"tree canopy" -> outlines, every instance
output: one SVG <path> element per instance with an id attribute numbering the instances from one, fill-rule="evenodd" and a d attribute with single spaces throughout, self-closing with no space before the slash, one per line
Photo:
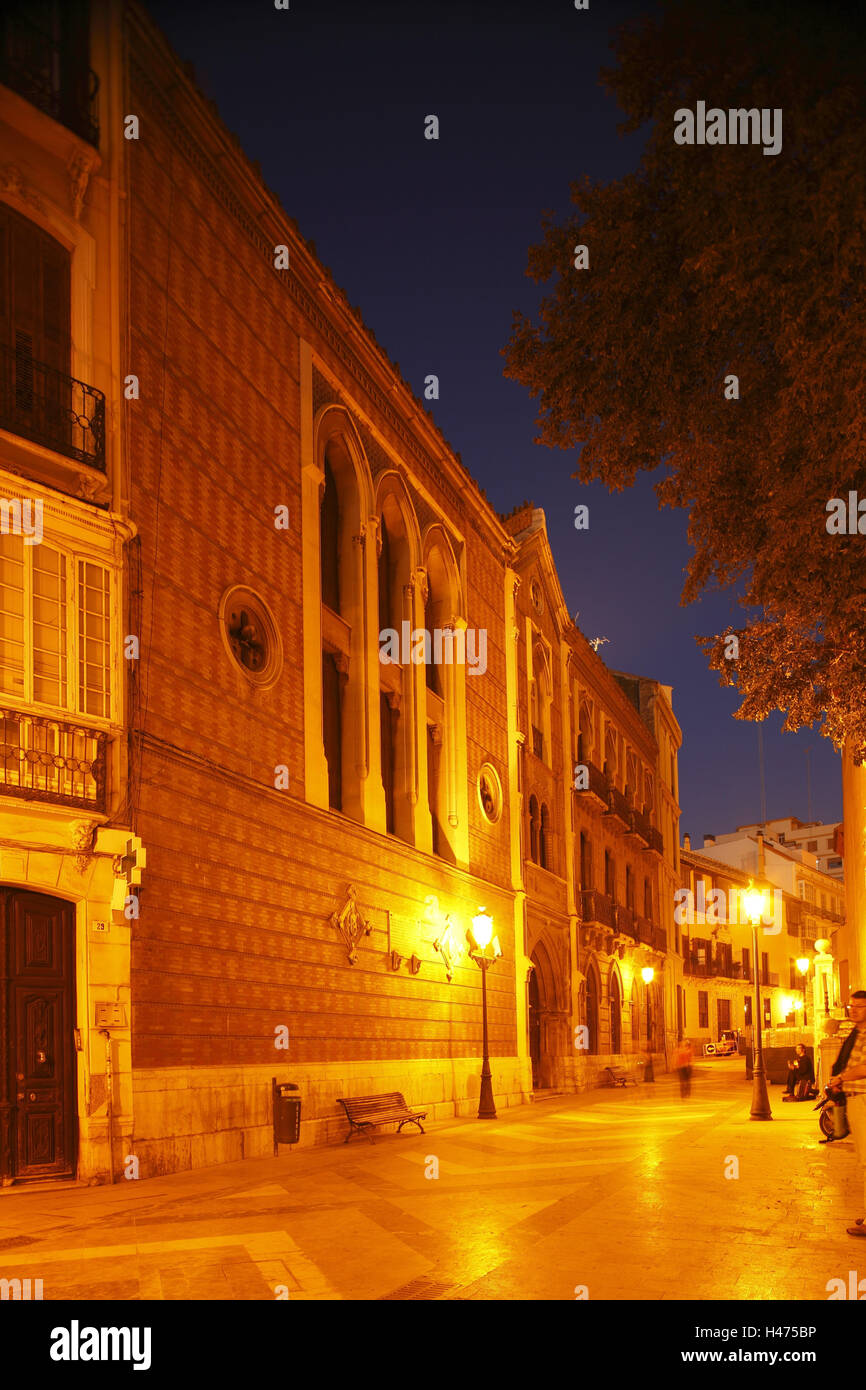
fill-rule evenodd
<path id="1" fill-rule="evenodd" d="M 529 275 L 547 286 L 536 323 L 517 313 L 506 353 L 506 375 L 524 384 L 539 401 L 537 442 L 564 448 L 582 447 L 575 476 L 618 490 L 633 483 L 638 471 L 664 468 L 656 489 L 659 504 L 686 508 L 692 552 L 681 602 L 686 605 L 708 588 L 735 586 L 745 610 L 741 626 L 698 638 L 722 683 L 738 687 L 740 718 L 761 719 L 780 708 L 789 730 L 817 723 L 838 747 L 846 738 L 856 761 L 866 760 L 866 415 L 864 407 L 866 182 L 866 96 L 863 19 L 830 3 L 665 0 L 656 16 L 619 29 L 613 42 L 616 64 L 601 75 L 627 115 L 622 130 L 649 129 L 638 171 L 616 182 L 572 184 L 573 212 L 563 221 L 545 216 L 542 242 L 529 250 Z M 674 139 L 676 111 L 708 108 L 782 110 L 782 148 L 766 155 L 761 144 L 679 144 Z M 843 499 L 847 516 L 851 491 L 862 501 L 862 534 L 828 531 L 830 498 Z M 589 268 L 576 269 L 578 245 L 587 246 Z"/>

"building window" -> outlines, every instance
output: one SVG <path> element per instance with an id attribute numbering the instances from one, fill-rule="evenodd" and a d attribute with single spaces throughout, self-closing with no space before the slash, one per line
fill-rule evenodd
<path id="1" fill-rule="evenodd" d="M 546 869 L 551 869 L 551 837 L 549 809 L 546 804 L 542 804 L 540 810 L 539 841 L 539 865 Z"/>
<path id="2" fill-rule="evenodd" d="M 502 789 L 498 775 L 490 763 L 486 763 L 480 768 L 477 781 L 477 788 L 479 803 L 485 817 L 489 823 L 494 824 L 499 821 L 502 811 Z"/>
<path id="3" fill-rule="evenodd" d="M 530 859 L 535 863 L 539 863 L 540 818 L 537 798 L 532 794 L 529 801 L 530 847 Z"/>
<path id="4" fill-rule="evenodd" d="M 20 701 L 102 719 L 111 719 L 111 609 L 110 572 L 103 566 L 77 558 L 43 540 L 39 545 L 27 546 L 22 535 L 0 533 L 0 692 Z"/>
<path id="5" fill-rule="evenodd" d="M 807 842 L 807 852 L 816 853 L 818 848 L 818 840 L 811 840 Z"/>
<path id="6" fill-rule="evenodd" d="M 324 487 L 321 506 L 320 523 L 320 548 L 322 600 L 335 614 L 340 614 L 339 547 L 339 498 L 333 471 L 326 456 L 324 464 Z"/>
<path id="7" fill-rule="evenodd" d="M 632 985 L 631 998 L 631 1032 L 633 1041 L 640 1041 L 640 1035 L 639 999 L 637 983 L 635 980 Z"/>
<path id="8" fill-rule="evenodd" d="M 580 886 L 582 890 L 588 890 L 593 887 L 592 876 L 592 846 L 590 838 L 585 832 L 580 831 Z"/>
<path id="9" fill-rule="evenodd" d="M 259 595 L 244 586 L 233 586 L 223 594 L 220 606 L 221 627 L 228 651 L 245 676 L 256 685 L 269 686 L 275 682 L 282 670 L 282 650 L 276 624 L 267 606 Z"/>
<path id="10" fill-rule="evenodd" d="M 395 726 L 396 722 L 395 715 L 385 692 L 380 692 L 381 760 L 381 774 L 385 799 L 386 819 L 386 833 L 395 834 L 395 797 L 394 758 Z"/>
<path id="11" fill-rule="evenodd" d="M 425 665 L 426 693 L 426 716 L 428 731 L 428 803 L 431 816 L 434 853 L 452 863 L 457 862 L 461 831 L 460 796 L 462 760 L 465 756 L 465 744 L 459 737 L 465 694 L 464 668 L 454 665 L 431 663 Z M 424 610 L 424 626 L 431 636 L 438 630 L 452 630 L 463 611 L 459 570 L 448 536 L 441 527 L 436 527 L 426 541 L 424 564 L 427 588 Z"/>
<path id="12" fill-rule="evenodd" d="M 596 963 L 592 960 L 588 963 L 585 990 L 586 1012 L 586 1024 L 588 1032 L 588 1050 L 591 1055 L 597 1055 L 599 1051 L 599 1007 L 600 983 Z"/>
<path id="13" fill-rule="evenodd" d="M 532 729 L 532 743 L 533 753 L 542 761 L 549 763 L 551 756 L 551 681 L 547 654 L 541 642 L 535 642 L 532 651 L 532 678 L 530 684 L 530 718 Z"/>
<path id="14" fill-rule="evenodd" d="M 649 920 L 653 920 L 652 887 L 650 878 L 644 878 L 644 916 Z"/>
<path id="15" fill-rule="evenodd" d="M 631 865 L 626 865 L 625 893 L 626 895 L 626 906 L 632 913 L 635 909 L 634 880 L 634 872 Z"/>
<path id="16" fill-rule="evenodd" d="M 614 903 L 616 900 L 615 867 L 614 859 L 610 851 L 606 849 L 604 857 L 604 892 Z"/>
<path id="17" fill-rule="evenodd" d="M 709 1016 L 708 991 L 698 991 L 698 1024 L 699 1028 L 704 1029 L 709 1027 Z"/>
<path id="18" fill-rule="evenodd" d="M 620 984 L 617 972 L 613 970 L 610 977 L 610 1030 L 611 1052 L 615 1055 L 622 1053 L 622 1029 L 621 1012 L 622 1004 Z"/>
<path id="19" fill-rule="evenodd" d="M 333 652 L 324 651 L 322 656 L 323 728 L 323 737 L 328 776 L 329 807 L 336 810 L 342 810 L 342 694 L 343 684 Z"/>

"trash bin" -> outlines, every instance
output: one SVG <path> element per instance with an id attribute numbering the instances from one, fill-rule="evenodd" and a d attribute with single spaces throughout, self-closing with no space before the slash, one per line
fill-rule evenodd
<path id="1" fill-rule="evenodd" d="M 300 1096 L 296 1094 L 299 1088 L 295 1083 L 278 1083 L 276 1078 L 272 1078 L 273 1117 L 274 1135 L 274 1156 L 278 1155 L 278 1144 L 294 1144 L 298 1142 L 300 1130 L 301 1104 Z"/>

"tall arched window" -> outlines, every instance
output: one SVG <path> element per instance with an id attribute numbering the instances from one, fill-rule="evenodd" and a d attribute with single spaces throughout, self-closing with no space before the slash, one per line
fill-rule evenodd
<path id="1" fill-rule="evenodd" d="M 444 529 L 437 524 L 425 535 L 424 564 L 427 589 L 423 621 L 431 643 L 431 657 L 441 652 L 442 662 L 430 661 L 426 666 L 427 783 L 434 853 L 454 864 L 463 858 L 467 829 L 464 820 L 468 813 L 463 797 L 465 753 L 465 739 L 461 734 L 465 718 L 465 668 L 446 660 L 450 653 L 451 635 L 463 614 L 460 578 L 455 555 Z"/>
<path id="2" fill-rule="evenodd" d="M 539 857 L 538 861 L 541 867 L 548 869 L 552 868 L 551 849 L 550 813 L 547 805 L 543 803 L 540 808 L 539 839 Z"/>
<path id="3" fill-rule="evenodd" d="M 369 723 L 366 673 L 368 669 L 366 600 L 368 567 L 376 557 L 364 524 L 371 511 L 371 485 L 366 460 L 350 417 L 341 409 L 327 407 L 317 425 L 322 474 L 318 498 L 319 573 L 321 608 L 321 731 L 329 806 L 364 822 L 368 816 L 370 778 L 368 774 Z"/>
<path id="4" fill-rule="evenodd" d="M 539 863 L 540 825 L 539 805 L 536 796 L 532 795 L 529 801 L 530 854 L 530 859 L 535 863 Z"/>
<path id="5" fill-rule="evenodd" d="M 411 653 L 402 652 L 402 622 L 408 620 L 412 632 L 415 627 L 409 588 L 413 564 L 407 524 L 408 500 L 399 498 L 392 485 L 381 497 L 379 550 L 377 567 L 379 643 L 391 642 L 390 661 L 379 663 L 380 750 L 382 781 L 385 798 L 386 830 L 412 844 L 414 837 L 412 806 L 412 782 L 414 763 L 413 695 Z M 408 665 L 401 662 L 404 655 L 408 656 Z"/>
<path id="6" fill-rule="evenodd" d="M 620 1054 L 622 1050 L 622 1000 L 619 976 L 616 969 L 611 968 L 610 980 L 609 1000 L 610 1008 L 610 1041 L 612 1054 Z"/>
<path id="7" fill-rule="evenodd" d="M 586 832 L 580 831 L 580 886 L 583 891 L 593 888 L 592 875 L 592 844 L 590 838 Z"/>
<path id="8" fill-rule="evenodd" d="M 586 1006 L 586 1024 L 588 1032 L 588 1052 L 593 1055 L 599 1055 L 599 1014 L 600 982 L 595 961 L 591 959 L 587 967 L 585 996 Z"/>
<path id="9" fill-rule="evenodd" d="M 552 755 L 551 744 L 551 682 L 548 655 L 542 643 L 538 641 L 533 644 L 532 655 L 532 679 L 530 685 L 530 715 L 533 753 L 541 760 L 550 765 Z"/>

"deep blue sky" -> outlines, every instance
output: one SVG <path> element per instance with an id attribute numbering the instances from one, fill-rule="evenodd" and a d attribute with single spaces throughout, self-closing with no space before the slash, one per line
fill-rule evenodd
<path id="1" fill-rule="evenodd" d="M 688 553 L 685 512 L 658 511 L 649 477 L 621 494 L 574 482 L 575 453 L 536 446 L 534 404 L 522 387 L 503 378 L 501 350 L 509 336 L 513 309 L 533 312 L 539 291 L 525 275 L 528 246 L 539 238 L 542 210 L 569 211 L 569 184 L 587 174 L 604 182 L 630 172 L 640 159 L 642 135 L 618 136 L 621 111 L 598 84 L 599 67 L 611 63 L 610 27 L 651 7 L 647 0 L 591 0 L 589 11 L 576 11 L 570 0 L 385 4 L 292 0 L 289 11 L 276 11 L 268 0 L 215 3 L 150 0 L 148 8 L 180 56 L 193 62 L 198 82 L 275 192 L 420 398 L 427 373 L 440 376 L 440 399 L 428 403 L 442 432 L 501 512 L 528 497 L 543 508 L 565 596 L 585 635 L 608 637 L 599 654 L 612 666 L 670 683 L 684 739 L 680 760 L 681 831 L 690 831 L 695 845 L 705 832 L 721 833 L 761 816 L 757 725 L 732 719 L 737 695 L 719 687 L 693 636 L 718 630 L 741 612 L 730 596 L 717 594 L 685 610 L 678 605 Z M 811 814 L 826 823 L 841 818 L 840 764 L 829 742 L 812 732 L 783 736 L 780 715 L 764 724 L 767 815 L 808 817 L 806 754 L 811 749 Z M 590 503 L 590 531 L 575 532 L 572 513 L 578 500 Z M 424 117 L 433 112 L 440 120 L 439 142 L 424 139 Z"/>

